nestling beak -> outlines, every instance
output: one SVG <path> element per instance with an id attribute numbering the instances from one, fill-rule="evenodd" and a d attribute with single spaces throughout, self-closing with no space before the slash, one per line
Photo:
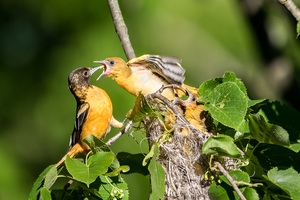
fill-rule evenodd
<path id="1" fill-rule="evenodd" d="M 99 66 L 97 67 L 90 67 L 90 71 L 91 75 L 99 69 L 103 68 L 103 66 Z"/>
<path id="2" fill-rule="evenodd" d="M 99 80 L 101 78 L 110 74 L 110 68 L 108 64 L 109 61 L 105 60 L 102 60 L 98 61 L 92 61 L 95 63 L 99 63 L 103 65 L 104 66 L 100 66 L 100 68 L 103 68 L 103 73 L 96 79 Z"/>

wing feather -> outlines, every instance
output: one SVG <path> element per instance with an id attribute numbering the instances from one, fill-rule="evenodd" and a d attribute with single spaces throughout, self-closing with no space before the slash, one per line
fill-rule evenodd
<path id="1" fill-rule="evenodd" d="M 70 136 L 69 151 L 80 139 L 82 128 L 88 116 L 88 112 L 90 107 L 89 105 L 90 104 L 86 102 L 82 104 L 77 106 L 77 113 L 74 128 L 71 137 Z"/>
<path id="2" fill-rule="evenodd" d="M 165 79 L 168 84 L 175 84 L 182 85 L 185 78 L 184 76 L 185 70 L 180 66 L 181 59 L 173 57 L 169 57 L 156 55 L 143 55 L 143 56 L 136 58 L 133 59 L 129 61 L 129 65 L 136 66 L 142 65 L 143 67 L 147 67 L 151 69 L 152 71 Z"/>

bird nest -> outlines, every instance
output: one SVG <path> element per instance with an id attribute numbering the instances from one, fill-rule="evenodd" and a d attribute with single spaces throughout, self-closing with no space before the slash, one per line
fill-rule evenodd
<path id="1" fill-rule="evenodd" d="M 162 166 L 165 172 L 165 199 L 209 199 L 208 192 L 210 181 L 204 179 L 204 175 L 207 170 L 209 170 L 210 156 L 206 154 L 202 154 L 202 147 L 207 140 L 213 134 L 201 132 L 192 125 L 179 113 L 170 112 L 170 107 L 172 103 L 157 94 L 146 96 L 148 103 L 155 106 L 159 111 L 170 113 L 176 118 L 175 123 L 167 141 L 162 142 L 161 136 L 165 133 L 165 128 L 161 121 L 154 117 L 148 117 L 144 119 L 144 123 L 150 147 L 156 142 L 160 142 L 160 154 L 157 160 Z M 220 162 L 224 164 L 227 170 L 232 170 L 233 159 L 227 158 L 218 158 Z M 182 134 L 183 131 L 188 132 L 188 134 Z M 159 97 L 159 101 L 155 100 Z"/>

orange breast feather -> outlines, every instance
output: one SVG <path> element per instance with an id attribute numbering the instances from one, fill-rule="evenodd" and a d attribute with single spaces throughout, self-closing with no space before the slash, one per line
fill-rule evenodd
<path id="1" fill-rule="evenodd" d="M 95 86 L 92 87 L 94 88 L 89 88 L 90 91 L 88 91 L 87 101 L 90 105 L 89 112 L 87 119 L 83 126 L 81 136 L 81 140 L 88 136 L 88 135 L 93 134 L 97 137 L 101 139 L 103 139 L 108 131 L 109 131 L 110 126 L 110 122 L 112 118 L 112 103 L 108 95 L 104 90 L 99 88 Z"/>

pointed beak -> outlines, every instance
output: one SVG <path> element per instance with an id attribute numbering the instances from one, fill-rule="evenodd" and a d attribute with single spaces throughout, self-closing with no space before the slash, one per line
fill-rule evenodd
<path id="1" fill-rule="evenodd" d="M 107 64 L 108 61 L 104 60 L 99 60 L 101 61 L 92 61 L 95 63 L 99 63 L 103 65 L 99 67 L 102 68 L 103 68 L 103 72 L 102 73 L 97 79 L 98 80 L 103 77 L 109 75 L 109 68 Z"/>
<path id="2" fill-rule="evenodd" d="M 91 75 L 97 71 L 99 69 L 103 68 L 103 66 L 100 66 L 96 67 L 91 67 L 90 70 Z"/>

